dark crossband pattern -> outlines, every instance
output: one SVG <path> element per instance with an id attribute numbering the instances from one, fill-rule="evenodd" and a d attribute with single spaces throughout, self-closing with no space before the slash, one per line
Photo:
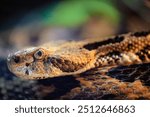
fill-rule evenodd
<path id="1" fill-rule="evenodd" d="M 107 75 L 113 78 L 116 78 L 122 81 L 123 82 L 133 82 L 137 80 L 142 80 L 140 81 L 144 84 L 142 85 L 150 86 L 150 63 L 147 63 L 143 64 L 138 64 L 127 66 L 119 66 L 115 68 L 113 68 L 108 71 Z"/>
<path id="2" fill-rule="evenodd" d="M 124 38 L 123 36 L 117 36 L 113 38 L 110 38 L 106 40 L 100 42 L 96 42 L 84 45 L 83 48 L 90 50 L 96 49 L 101 46 L 110 44 L 111 42 L 113 44 L 121 42 L 125 39 Z"/>
<path id="3" fill-rule="evenodd" d="M 145 32 L 145 31 L 141 32 L 136 32 L 131 34 L 131 36 L 139 37 L 144 36 L 148 36 L 146 35 L 150 34 L 150 31 Z"/>

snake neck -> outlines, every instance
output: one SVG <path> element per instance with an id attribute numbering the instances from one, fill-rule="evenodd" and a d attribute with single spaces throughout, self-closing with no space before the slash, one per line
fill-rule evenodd
<path id="1" fill-rule="evenodd" d="M 95 43 L 97 45 L 99 44 L 101 46 L 97 46 L 96 58 L 95 65 L 95 67 L 103 66 L 116 65 L 126 65 L 135 64 L 146 63 L 150 62 L 150 33 L 143 32 L 141 33 L 134 33 L 130 34 L 122 35 L 112 38 L 109 39 L 104 41 Z"/>

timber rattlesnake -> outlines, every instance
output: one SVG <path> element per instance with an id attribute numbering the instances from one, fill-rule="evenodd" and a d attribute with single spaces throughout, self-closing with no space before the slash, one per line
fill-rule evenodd
<path id="1" fill-rule="evenodd" d="M 63 85 L 67 85 L 72 87 L 68 91 L 61 95 L 60 99 L 105 99 L 104 95 L 108 97 L 108 99 L 150 99 L 149 74 L 150 64 L 149 66 L 150 58 L 150 32 L 138 32 L 134 33 L 130 33 L 109 38 L 103 41 L 96 41 L 92 42 L 88 41 L 72 42 L 62 45 L 57 48 L 53 48 L 44 46 L 25 49 L 17 52 L 8 56 L 8 66 L 11 72 L 22 78 L 29 79 L 38 79 L 53 78 L 61 81 L 63 78 L 67 79 L 74 79 L 74 82 L 79 82 L 75 85 L 66 83 L 62 81 Z M 53 88 L 54 90 L 58 90 L 54 81 L 50 80 L 54 83 Z"/>

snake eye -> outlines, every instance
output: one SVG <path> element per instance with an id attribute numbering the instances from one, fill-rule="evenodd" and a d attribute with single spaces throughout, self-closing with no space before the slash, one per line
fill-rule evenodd
<path id="1" fill-rule="evenodd" d="M 35 58 L 37 59 L 41 59 L 42 58 L 44 54 L 43 50 L 40 49 L 36 51 L 34 55 Z"/>

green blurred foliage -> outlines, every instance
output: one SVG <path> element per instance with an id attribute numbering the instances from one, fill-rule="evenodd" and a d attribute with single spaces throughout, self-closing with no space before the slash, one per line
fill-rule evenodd
<path id="1" fill-rule="evenodd" d="M 105 18 L 109 21 L 113 23 L 118 23 L 120 19 L 120 15 L 116 8 L 115 8 L 113 3 L 111 1 L 105 0 L 68 0 L 70 1 L 66 1 L 60 2 L 55 6 L 53 10 L 51 9 L 47 9 L 44 16 L 44 23 L 48 25 L 63 26 L 68 27 L 72 27 L 79 26 L 86 22 L 89 18 L 93 16 L 93 15 Z"/>

